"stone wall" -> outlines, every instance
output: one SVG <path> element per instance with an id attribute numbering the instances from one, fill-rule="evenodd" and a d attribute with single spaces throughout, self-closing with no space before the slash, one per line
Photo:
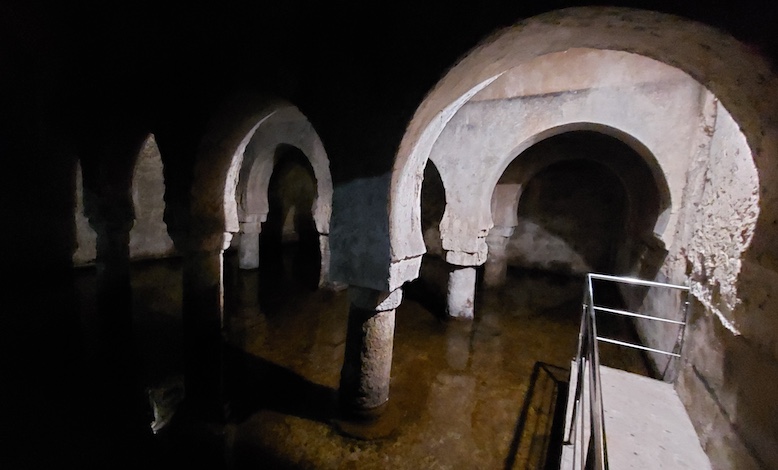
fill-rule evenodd
<path id="1" fill-rule="evenodd" d="M 700 439 L 716 468 L 765 468 L 778 460 L 775 438 L 778 434 L 778 407 L 771 389 L 778 381 L 778 361 L 775 347 L 777 327 L 770 291 L 778 287 L 775 271 L 764 266 L 757 267 L 750 263 L 748 253 L 767 204 L 760 200 L 760 187 L 767 183 L 758 172 L 751 149 L 738 124 L 719 102 L 715 101 L 715 118 L 707 128 L 710 137 L 706 150 L 689 172 L 682 217 L 684 221 L 677 234 L 678 248 L 670 253 L 662 271 L 664 279 L 686 280 L 692 292 L 683 356 L 677 381 L 677 388 L 696 426 Z M 666 347 L 672 337 L 656 328 L 643 327 L 641 331 L 645 342 L 656 347 Z M 673 309 L 674 305 L 649 298 L 647 302 Z"/>
<path id="2" fill-rule="evenodd" d="M 693 126 L 680 142 L 669 142 L 678 132 L 677 125 L 655 136 L 657 145 L 678 153 L 685 162 L 682 168 L 667 166 L 674 211 L 659 220 L 667 253 L 654 279 L 692 286 L 690 318 L 677 388 L 715 469 L 770 468 L 778 461 L 778 409 L 773 391 L 778 379 L 778 305 L 773 294 L 778 288 L 778 194 L 775 190 L 778 153 L 778 81 L 768 63 L 750 49 L 715 28 L 666 14 L 621 8 L 582 7 L 547 13 L 494 33 L 457 62 L 425 98 L 410 123 L 399 148 L 392 183 L 390 229 L 393 263 L 403 267 L 414 263 L 421 235 L 412 227 L 418 219 L 409 201 L 427 158 L 434 154 L 434 147 L 475 95 L 500 82 L 500 77 L 546 55 L 565 54 L 573 48 L 621 51 L 653 59 L 677 69 L 698 83 L 697 106 L 684 108 L 692 113 L 684 123 Z M 502 89 L 522 92 L 527 83 L 538 83 L 531 67 L 516 80 L 507 80 Z M 643 330 L 644 339 L 649 345 L 667 337 L 667 332 Z M 622 123 L 630 119 L 631 106 L 624 100 L 617 100 Z M 640 136 L 647 121 L 641 118 L 634 129 L 621 129 L 632 136 Z M 676 101 L 657 101 L 658 107 L 674 107 Z M 648 302 L 663 305 L 668 303 L 657 297 Z M 532 114 L 548 112 L 554 111 L 537 107 Z M 446 185 L 446 171 L 436 162 Z M 559 87 L 559 81 L 550 80 L 548 87 Z M 548 90 L 551 97 L 564 89 Z M 479 124 L 476 119 L 464 124 Z"/>
<path id="3" fill-rule="evenodd" d="M 610 272 L 615 260 L 615 247 L 623 243 L 626 221 L 626 193 L 620 180 L 604 166 L 584 160 L 573 160 L 552 165 L 533 177 L 525 187 L 519 202 L 518 219 L 519 224 L 510 238 L 506 250 L 508 265 L 564 273 L 581 274 L 591 271 Z"/>
<path id="4" fill-rule="evenodd" d="M 136 161 L 132 184 L 132 198 L 136 220 L 130 232 L 130 259 L 162 258 L 176 255 L 172 240 L 167 232 L 167 227 L 163 219 L 165 205 L 164 200 L 165 187 L 164 182 L 162 160 L 153 135 L 150 135 L 145 141 Z M 77 248 L 73 256 L 74 265 L 81 266 L 93 263 L 96 255 L 96 235 L 84 214 L 83 201 L 83 187 L 80 166 L 76 176 L 76 202 L 75 219 Z"/>

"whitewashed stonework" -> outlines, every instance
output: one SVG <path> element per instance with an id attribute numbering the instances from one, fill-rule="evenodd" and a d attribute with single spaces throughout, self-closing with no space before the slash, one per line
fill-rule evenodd
<path id="1" fill-rule="evenodd" d="M 775 321 L 778 256 L 774 241 L 778 233 L 775 181 L 778 127 L 778 82 L 765 61 L 739 42 L 713 28 L 670 15 L 618 8 L 568 8 L 529 19 L 495 33 L 459 61 L 428 94 L 411 121 L 398 150 L 391 183 L 389 224 L 391 252 L 390 286 L 412 280 L 425 248 L 419 224 L 419 193 L 425 161 L 434 161 L 446 190 L 446 211 L 440 226 L 441 244 L 448 262 L 461 265 L 482 265 L 488 256 L 485 240 L 493 226 L 491 207 L 492 191 L 509 163 L 526 149 L 547 137 L 573 130 L 592 130 L 610 135 L 630 145 L 652 170 L 658 193 L 666 203 L 651 222 L 658 250 L 652 255 L 661 262 L 655 279 L 690 285 L 693 297 L 685 357 L 676 383 L 714 468 L 758 468 L 778 461 L 778 406 L 766 388 L 754 384 L 778 384 L 778 335 Z M 666 343 L 667 331 L 640 327 L 646 345 Z M 650 297 L 643 306 L 662 302 Z"/>

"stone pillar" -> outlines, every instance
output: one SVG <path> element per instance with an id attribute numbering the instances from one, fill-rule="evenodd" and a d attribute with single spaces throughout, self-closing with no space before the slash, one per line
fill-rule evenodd
<path id="1" fill-rule="evenodd" d="M 266 220 L 267 214 L 262 215 L 253 215 L 246 217 L 246 220 L 240 222 L 240 239 L 238 249 L 239 268 L 245 270 L 257 269 L 259 266 L 259 241 L 261 230 L 261 224 Z"/>
<path id="2" fill-rule="evenodd" d="M 453 265 L 449 274 L 447 296 L 447 314 L 452 318 L 469 320 L 474 318 L 474 308 L 476 277 L 476 268 L 472 266 L 459 266 Z"/>
<path id="3" fill-rule="evenodd" d="M 84 179 L 83 199 L 85 214 L 96 235 L 96 248 L 95 255 L 98 359 L 107 374 L 116 370 L 127 369 L 134 355 L 132 351 L 132 293 L 130 281 L 130 234 L 134 221 L 134 213 L 130 186 L 131 180 L 125 176 L 132 173 L 128 162 L 122 162 L 129 167 L 103 167 L 95 163 L 86 164 L 83 169 Z"/>
<path id="4" fill-rule="evenodd" d="M 228 247 L 232 237 L 232 233 L 224 233 L 220 243 L 204 243 L 199 246 L 193 246 L 187 251 L 184 261 L 183 294 L 183 329 L 184 341 L 186 406 L 191 413 L 204 419 L 221 422 L 229 416 L 229 404 L 227 398 L 224 375 L 226 350 L 222 335 L 224 326 L 223 315 L 224 306 L 223 267 L 223 252 Z"/>
<path id="5" fill-rule="evenodd" d="M 399 288 L 389 293 L 355 286 L 349 286 L 350 309 L 348 322 L 345 352 L 339 387 L 339 404 L 342 417 L 348 420 L 376 420 L 384 411 L 389 398 L 390 379 L 395 319 L 395 310 L 400 304 L 403 291 Z"/>
<path id="6" fill-rule="evenodd" d="M 488 251 L 484 274 L 484 283 L 487 288 L 492 288 L 504 285 L 507 273 L 507 256 L 506 249 L 510 239 L 513 234 L 518 223 L 518 205 L 522 190 L 522 185 L 514 183 L 502 183 L 496 185 L 493 193 L 491 202 L 492 218 L 494 225 L 488 234 L 486 240 Z"/>
<path id="7" fill-rule="evenodd" d="M 486 239 L 488 247 L 488 255 L 484 269 L 484 285 L 489 288 L 499 287 L 505 284 L 507 273 L 507 256 L 506 249 L 511 237 L 515 231 L 515 226 L 495 226 L 490 231 Z"/>
<path id="8" fill-rule="evenodd" d="M 329 277 L 330 255 L 329 238 L 328 234 L 319 233 L 319 243 L 321 260 L 319 280 L 318 286 L 321 288 L 330 285 Z"/>

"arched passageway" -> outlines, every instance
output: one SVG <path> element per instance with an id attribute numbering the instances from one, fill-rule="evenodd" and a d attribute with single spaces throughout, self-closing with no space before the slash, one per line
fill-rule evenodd
<path id="1" fill-rule="evenodd" d="M 767 222 L 775 212 L 776 199 L 768 188 L 775 175 L 769 162 L 778 146 L 775 129 L 776 80 L 765 60 L 715 28 L 659 13 L 621 8 L 582 8 L 569 8 L 531 18 L 490 36 L 448 71 L 419 106 L 398 149 L 391 184 L 389 214 L 390 265 L 386 271 L 387 291 L 393 292 L 417 276 L 426 249 L 420 221 L 420 189 L 426 160 L 434 160 L 447 191 L 447 205 L 440 232 L 447 262 L 471 270 L 487 261 L 488 236 L 495 227 L 491 207 L 493 189 L 513 158 L 564 126 L 589 123 L 574 130 L 613 129 L 644 158 L 643 149 L 656 159 L 648 164 L 655 181 L 666 181 L 666 189 L 658 186 L 657 218 L 650 234 L 645 227 L 636 230 L 641 238 L 629 240 L 629 257 L 637 260 L 633 273 L 644 277 L 691 285 L 698 324 L 686 334 L 690 346 L 677 384 L 704 446 L 711 449 L 721 440 L 738 443 L 727 457 L 714 455 L 724 467 L 776 460 L 768 435 L 776 435 L 775 425 L 762 421 L 764 402 L 759 391 L 739 392 L 741 385 L 724 380 L 730 374 L 708 361 L 709 356 L 748 358 L 775 372 L 775 353 L 764 354 L 762 347 L 775 343 L 775 335 L 753 327 L 755 318 L 765 319 L 764 309 L 748 302 L 773 281 L 755 279 L 754 274 L 768 268 L 764 261 L 774 256 L 766 241 L 775 236 L 777 230 Z M 663 331 L 640 328 L 641 337 L 648 345 L 665 342 Z M 701 399 L 719 403 L 703 411 L 696 404 Z M 712 431 L 709 424 L 717 419 L 728 423 Z M 734 394 L 740 398 L 724 403 L 718 398 Z M 752 432 L 746 423 L 758 424 L 760 432 Z"/>
<path id="2" fill-rule="evenodd" d="M 654 171 L 656 160 L 646 149 L 638 146 L 638 151 L 618 138 L 632 140 L 611 128 L 601 128 L 597 131 L 577 130 L 557 133 L 531 146 L 515 158 L 500 177 L 492 196 L 492 217 L 494 226 L 487 237 L 489 253 L 486 263 L 486 285 L 500 286 L 507 265 L 579 275 L 592 271 L 612 274 L 653 276 L 666 255 L 662 241 L 658 236 L 671 205 L 667 183 L 662 174 Z M 651 252 L 655 259 L 647 260 L 645 252 Z"/>
<path id="3" fill-rule="evenodd" d="M 311 246 L 311 220 L 317 233 L 318 287 L 328 281 L 329 247 L 328 241 L 332 191 L 329 162 L 320 139 L 307 118 L 293 105 L 280 99 L 260 95 L 240 94 L 226 101 L 213 119 L 201 145 L 195 167 L 191 216 L 192 222 L 185 259 L 183 291 L 183 314 L 185 343 L 187 399 L 196 411 L 219 420 L 224 419 L 225 407 L 229 400 L 224 381 L 224 347 L 222 335 L 225 313 L 225 251 L 237 244 L 238 267 L 242 270 L 255 270 L 261 265 L 259 241 L 263 226 L 280 194 L 275 183 L 286 189 L 297 184 L 313 183 L 315 192 L 309 187 L 301 193 L 306 200 L 294 201 L 295 209 L 306 207 L 310 214 L 300 214 L 298 221 L 308 222 L 306 227 L 292 225 L 298 235 L 306 238 L 305 246 Z M 251 296 L 257 289 L 258 276 L 247 275 L 237 295 Z M 289 180 L 288 163 L 296 161 L 298 168 L 307 168 L 294 184 Z M 286 220 L 279 218 L 270 236 L 282 234 Z M 278 174 L 273 177 L 280 162 Z"/>
<path id="4" fill-rule="evenodd" d="M 529 180 L 520 197 L 518 209 L 518 225 L 508 245 L 508 258 L 515 261 L 516 265 L 531 269 L 545 270 L 554 272 L 582 274 L 589 271 L 612 273 L 615 267 L 616 247 L 624 244 L 624 227 L 626 223 L 626 194 L 618 178 L 602 166 L 583 159 L 552 163 Z"/>
<path id="5" fill-rule="evenodd" d="M 176 252 L 172 240 L 167 232 L 163 218 L 165 205 L 164 199 L 165 185 L 162 158 L 153 134 L 149 134 L 145 139 L 134 162 L 131 183 L 131 194 L 134 220 L 129 235 L 129 257 L 134 260 L 148 258 L 170 257 Z M 96 233 L 90 225 L 84 209 L 84 196 L 83 173 L 79 162 L 76 175 L 76 196 L 75 221 L 77 246 L 73 256 L 74 266 L 81 266 L 93 263 L 95 258 Z"/>
<path id="6" fill-rule="evenodd" d="M 260 308 L 264 311 L 274 310 L 295 292 L 315 290 L 320 286 L 322 266 L 319 235 L 313 215 L 313 205 L 316 198 L 316 181 L 310 164 L 304 154 L 296 147 L 281 145 L 276 150 L 276 162 L 267 188 L 268 213 L 259 238 L 259 265 L 255 273 L 245 268 L 234 274 L 245 283 L 253 279 L 254 286 L 246 286 L 259 296 Z"/>
<path id="7" fill-rule="evenodd" d="M 90 185 L 108 181 L 102 210 L 108 284 L 118 287 L 104 310 L 122 315 L 127 310 L 126 256 L 131 168 L 126 152 L 153 129 L 166 158 L 166 224 L 185 260 L 184 302 L 189 403 L 221 414 L 224 250 L 257 247 L 244 241 L 256 235 L 269 208 L 241 206 L 241 181 L 268 182 L 273 170 L 252 172 L 271 160 L 257 159 L 245 166 L 254 137 L 292 128 L 293 114 L 283 101 L 241 97 L 214 119 L 204 140 L 200 118 L 210 114 L 212 99 L 243 83 L 258 87 L 273 81 L 273 64 L 296 62 L 276 73 L 284 88 L 330 129 L 326 141 L 344 158 L 337 163 L 340 200 L 337 229 L 339 254 L 341 280 L 351 283 L 348 358 L 342 372 L 341 394 L 364 415 L 384 410 L 394 361 L 397 383 L 411 384 L 413 396 L 393 394 L 412 422 L 396 445 L 330 446 L 338 437 L 320 420 L 311 435 L 326 436 L 323 466 L 375 457 L 376 463 L 431 436 L 433 444 L 410 454 L 411 465 L 454 466 L 466 461 L 487 469 L 508 446 L 516 404 L 524 392 L 514 380 L 531 369 L 529 348 L 556 323 L 528 328 L 528 317 L 507 324 L 475 307 L 474 334 L 450 337 L 438 323 L 424 323 L 411 301 L 400 305 L 403 285 L 416 279 L 426 249 L 420 191 L 424 172 L 432 161 L 446 190 L 446 209 L 441 216 L 440 251 L 446 262 L 468 275 L 491 261 L 493 235 L 501 235 L 492 197 L 515 157 L 560 132 L 611 129 L 646 161 L 643 148 L 656 160 L 649 165 L 654 181 L 667 180 L 655 224 L 637 231 L 646 237 L 627 241 L 643 267 L 646 249 L 657 248 L 656 279 L 691 283 L 693 313 L 679 387 L 706 447 L 720 468 L 764 468 L 777 461 L 776 402 L 769 393 L 778 381 L 777 319 L 778 199 L 774 190 L 778 149 L 778 86 L 773 70 L 753 49 L 712 28 L 669 15 L 618 8 L 577 8 L 546 13 L 496 32 L 456 61 L 439 44 L 471 45 L 460 25 L 486 24 L 494 5 L 484 7 L 474 22 L 471 5 L 457 5 L 430 31 L 428 19 L 441 19 L 435 6 L 386 19 L 412 18 L 410 29 L 324 15 L 325 6 L 280 8 L 283 19 L 257 42 L 257 15 L 238 10 L 205 8 L 181 22 L 179 7 L 149 17 L 144 9 L 106 10 L 103 22 L 76 9 L 10 8 L 3 17 L 3 94 L 9 110 L 4 121 L 9 221 L 7 259 L 16 262 L 18 286 L 27 288 L 34 272 L 45 295 L 28 295 L 29 289 L 12 289 L 20 315 L 5 315 L 11 334 L 9 363 L 26 353 L 42 352 L 28 375 L 37 389 L 14 388 L 22 460 L 44 454 L 55 462 L 99 449 L 112 460 L 115 441 L 123 452 L 133 444 L 105 431 L 119 409 L 109 398 L 98 408 L 60 359 L 68 332 L 58 328 L 73 309 L 67 284 L 72 276 L 72 191 L 77 158 L 89 158 Z M 325 338 L 327 352 L 293 344 L 329 371 L 312 368 L 316 382 L 335 388 L 342 337 Z M 281 422 L 269 414 L 265 429 L 291 445 L 288 455 L 298 463 L 311 448 L 294 426 L 312 424 L 296 415 Z M 275 368 L 273 378 L 289 378 L 291 395 L 306 406 L 319 389 Z M 742 28 L 750 33 L 771 20 L 744 7 L 727 12 L 733 17 L 760 17 Z M 401 143 L 394 132 L 409 103 L 420 104 Z M 107 144 L 81 156 L 69 135 L 76 127 L 87 144 Z M 60 423 L 47 418 L 55 390 L 65 393 L 54 403 L 68 409 Z M 427 403 L 441 425 L 417 424 L 419 403 Z M 84 410 L 109 410 L 100 426 L 77 416 Z M 382 40 L 375 54 L 360 54 L 354 40 Z M 395 308 L 403 341 L 392 358 Z M 293 48 L 284 47 L 288 25 L 298 25 Z M 298 142 L 284 141 L 311 157 L 318 151 Z M 644 330 L 646 342 L 662 341 L 663 332 Z M 310 159 L 318 183 L 323 180 L 318 158 Z M 55 445 L 40 453 L 41 431 Z M 452 68 L 422 71 L 415 66 L 434 63 Z M 174 463 L 198 445 L 189 445 L 171 457 Z M 274 152 L 278 143 L 269 139 L 256 146 Z M 311 310 L 298 309 L 296 320 L 309 320 Z M 328 226 L 316 225 L 322 247 Z M 442 80 L 418 103 L 431 80 Z M 388 452 L 377 457 L 361 450 L 379 448 Z M 98 440 L 83 440 L 77 431 L 86 431 Z M 384 40 L 402 30 L 403 41 Z M 293 321 L 287 337 L 300 337 Z M 267 330 L 267 338 L 279 339 L 279 330 Z M 502 434 L 490 432 L 500 417 Z M 519 193 L 504 192 L 519 204 Z M 243 445 L 255 448 L 254 434 Z M 710 19 L 711 8 L 697 12 Z M 505 366 L 501 375 L 488 367 Z"/>
<path id="8" fill-rule="evenodd" d="M 446 204 L 445 189 L 439 173 L 433 162 L 429 161 L 424 170 L 424 178 L 421 190 L 421 224 L 427 249 L 420 267 L 419 277 L 405 287 L 407 298 L 421 303 L 440 318 L 445 318 L 447 306 L 447 287 L 449 270 L 441 244 L 439 225 L 442 219 Z"/>
<path id="9" fill-rule="evenodd" d="M 263 254 L 269 255 L 275 251 L 283 256 L 290 252 L 291 265 L 283 267 L 280 273 L 298 280 L 302 286 L 317 286 L 319 281 L 320 260 L 319 239 L 313 214 L 314 202 L 316 198 L 316 183 L 311 166 L 300 150 L 290 146 L 280 146 L 277 150 L 277 162 L 268 187 L 269 211 L 267 222 L 268 230 L 267 237 L 263 235 L 260 240 L 260 260 Z"/>

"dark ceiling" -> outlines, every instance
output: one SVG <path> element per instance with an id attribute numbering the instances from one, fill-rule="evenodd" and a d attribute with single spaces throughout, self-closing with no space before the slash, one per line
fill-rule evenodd
<path id="1" fill-rule="evenodd" d="M 529 16 L 557 8 L 592 4 L 584 1 L 492 0 L 456 2 L 347 2 L 288 0 L 281 2 L 192 2 L 185 5 L 161 2 L 0 2 L 0 40 L 31 56 L 21 58 L 35 67 L 51 67 L 61 84 L 67 81 L 92 93 L 108 84 L 107 95 L 121 87 L 128 93 L 137 89 L 169 97 L 171 93 L 200 98 L 235 87 L 267 87 L 294 99 L 327 94 L 339 100 L 368 95 L 374 100 L 385 99 L 395 104 L 401 89 L 412 99 L 425 92 L 456 59 L 489 32 Z M 778 36 L 775 29 L 778 12 L 776 2 L 749 0 L 725 2 L 633 0 L 595 3 L 657 10 L 697 19 L 725 29 L 773 57 L 778 49 Z M 382 87 L 382 93 L 370 93 Z"/>
<path id="2" fill-rule="evenodd" d="M 11 110 L 0 116 L 0 131 L 15 137 L 33 128 L 29 124 L 45 113 L 76 131 L 63 134 L 93 136 L 105 129 L 145 126 L 158 137 L 163 128 L 194 141 L 220 100 L 235 90 L 251 89 L 276 94 L 293 102 L 309 117 L 327 146 L 336 178 L 342 169 L 364 174 L 367 161 L 350 159 L 339 168 L 340 156 L 366 155 L 382 163 L 368 172 L 385 172 L 407 122 L 428 91 L 451 65 L 489 33 L 530 16 L 555 9 L 592 4 L 584 1 L 546 0 L 514 0 L 383 2 L 285 0 L 281 2 L 170 2 L 143 0 L 131 2 L 55 2 L 0 0 L 0 109 Z M 598 4 L 656 10 L 696 19 L 725 30 L 772 58 L 778 57 L 778 2 L 755 0 L 724 2 L 629 0 Z M 192 149 L 181 148 L 179 153 L 192 154 Z"/>

